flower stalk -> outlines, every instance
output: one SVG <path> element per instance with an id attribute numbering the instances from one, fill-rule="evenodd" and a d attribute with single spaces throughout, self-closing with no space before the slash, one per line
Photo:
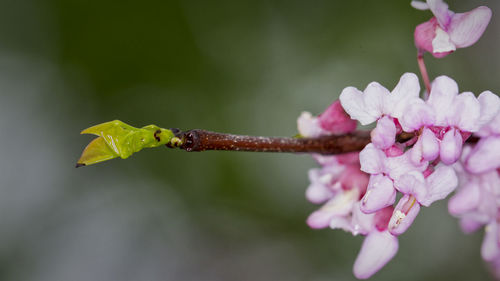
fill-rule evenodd
<path id="1" fill-rule="evenodd" d="M 417 59 L 418 64 L 421 75 L 426 89 L 426 95 L 429 95 L 431 88 L 429 77 L 427 72 L 424 60 L 424 54 L 423 52 L 419 50 L 418 52 Z"/>

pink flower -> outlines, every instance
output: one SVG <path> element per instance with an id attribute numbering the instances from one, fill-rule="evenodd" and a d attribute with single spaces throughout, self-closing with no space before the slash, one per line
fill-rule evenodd
<path id="1" fill-rule="evenodd" d="M 391 93 L 384 87 L 376 82 L 370 83 L 363 92 L 353 87 L 348 87 L 343 90 L 339 98 L 342 106 L 352 119 L 358 120 L 363 126 L 377 121 L 377 127 L 373 130 L 371 134 L 374 145 L 382 149 L 386 149 L 390 147 L 394 144 L 396 134 L 398 130 L 395 120 L 402 117 L 405 109 L 412 100 L 418 97 L 420 91 L 420 87 L 417 76 L 412 73 L 404 73 L 399 82 Z"/>
<path id="2" fill-rule="evenodd" d="M 389 230 L 392 235 L 399 235 L 405 232 L 413 222 L 419 212 L 421 205 L 428 207 L 434 202 L 445 198 L 458 186 L 458 180 L 453 168 L 443 165 L 436 167 L 436 170 L 426 177 L 420 172 L 414 171 L 404 174 L 395 181 L 395 186 L 397 190 L 404 194 L 397 205 L 391 218 L 389 224 Z"/>
<path id="3" fill-rule="evenodd" d="M 301 135 L 305 137 L 317 137 L 322 135 L 341 134 L 349 133 L 355 130 L 357 125 L 355 121 L 350 119 L 342 107 L 339 101 L 335 101 L 321 114 L 317 117 L 313 117 L 311 113 L 307 112 L 303 112 L 297 121 L 298 130 Z"/>
<path id="4" fill-rule="evenodd" d="M 423 172 L 427 167 L 427 162 L 417 165 L 411 162 L 409 152 L 403 153 L 397 156 L 389 157 L 381 150 L 370 143 L 360 152 L 360 158 L 361 170 L 370 174 L 370 180 L 368 184 L 367 191 L 361 201 L 361 210 L 366 213 L 372 213 L 391 205 L 395 202 L 396 194 L 396 190 L 394 186 L 394 181 L 399 179 L 403 175 L 412 171 Z"/>
<path id="5" fill-rule="evenodd" d="M 414 99 L 404 115 L 399 121 L 403 130 L 409 132 L 422 130 L 415 145 L 412 149 L 412 161 L 419 163 L 423 161 L 432 161 L 439 156 L 442 162 L 449 165 L 457 161 L 461 153 L 463 144 L 470 134 L 478 131 L 492 120 L 500 109 L 500 98 L 489 91 L 482 92 L 477 99 L 470 91 L 459 94 L 457 83 L 447 76 L 439 76 L 433 82 L 429 100 Z"/>
<path id="6" fill-rule="evenodd" d="M 482 104 L 488 105 L 487 113 L 488 117 L 494 116 L 495 118 L 482 127 L 476 134 L 477 136 L 481 137 L 480 141 L 476 144 L 466 160 L 465 161 L 465 165 L 467 170 L 472 173 L 483 173 L 494 170 L 500 167 L 500 113 L 499 115 L 500 108 L 498 98 L 493 98 L 492 93 L 488 91 L 480 95 L 479 99 Z"/>
<path id="7" fill-rule="evenodd" d="M 378 271 L 390 261 L 394 257 L 398 250 L 399 245 L 397 237 L 394 236 L 388 232 L 388 221 L 393 211 L 393 207 L 387 207 L 372 215 L 368 215 L 364 214 L 364 216 L 369 216 L 372 218 L 371 225 L 353 267 L 353 272 L 356 277 L 360 279 L 366 279 L 370 277 Z"/>
<path id="8" fill-rule="evenodd" d="M 355 130 L 357 125 L 355 121 L 351 119 L 346 113 L 342 107 L 339 100 L 338 100 L 333 103 L 322 113 L 318 117 L 319 124 L 322 129 L 334 134 L 342 134 L 351 132 Z"/>
<path id="9" fill-rule="evenodd" d="M 481 249 L 481 254 L 484 260 L 489 262 L 495 275 L 499 277 L 500 271 L 500 236 L 499 227 L 500 215 L 499 211 L 500 205 L 500 176 L 498 170 L 492 170 L 481 173 L 470 173 L 463 164 L 472 152 L 471 146 L 466 146 L 461 161 L 456 163 L 454 166 L 460 177 L 460 183 L 459 188 L 455 195 L 449 200 L 448 209 L 451 214 L 460 218 L 460 225 L 465 233 L 469 233 L 477 230 L 483 226 L 485 227 L 485 233 Z"/>
<path id="10" fill-rule="evenodd" d="M 429 98 L 425 100 L 419 97 L 420 88 L 416 74 L 405 73 L 392 92 L 375 82 L 370 83 L 363 92 L 353 87 L 348 87 L 343 90 L 338 101 L 333 104 L 318 118 L 304 112 L 298 120 L 299 132 L 304 136 L 319 136 L 354 130 L 355 126 L 344 122 L 358 120 L 363 126 L 377 121 L 375 128 L 370 133 L 371 141 L 361 152 L 334 156 L 313 155 L 322 168 L 309 170 L 310 183 L 305 195 L 311 202 L 325 204 L 309 216 L 307 223 L 312 228 L 323 228 L 342 229 L 356 235 L 360 234 L 366 236 L 353 268 L 354 275 L 360 279 L 369 278 L 393 258 L 398 249 L 398 236 L 405 232 L 412 224 L 422 207 L 428 207 L 434 202 L 444 199 L 461 184 L 460 190 L 450 199 L 449 212 L 460 217 L 462 229 L 469 232 L 488 224 L 488 231 L 483 243 L 482 256 L 500 273 L 500 232 L 498 224 L 500 220 L 500 177 L 497 170 L 500 166 L 500 106 L 500 98 L 488 91 L 484 92 L 477 98 L 471 92 L 459 93 L 457 83 L 447 76 L 441 76 L 434 80 Z M 465 142 L 473 133 L 482 138 L 473 148 Z M 403 141 L 398 141 L 395 136 L 403 132 L 411 134 Z M 403 194 L 394 208 L 398 192 Z"/>
<path id="11" fill-rule="evenodd" d="M 323 203 L 331 199 L 339 193 L 352 189 L 358 190 L 359 194 L 364 194 L 368 181 L 368 175 L 360 170 L 359 159 L 354 162 L 345 161 L 346 156 L 359 158 L 359 153 L 356 152 L 341 156 L 315 156 L 319 164 L 323 167 L 309 170 L 309 179 L 311 183 L 306 191 L 306 198 L 311 202 L 317 204 Z"/>
<path id="12" fill-rule="evenodd" d="M 477 42 L 485 30 L 490 20 L 492 12 L 488 7 L 482 6 L 476 8 L 466 13 L 455 13 L 449 10 L 447 4 L 441 0 L 427 0 L 427 3 L 416 1 L 411 1 L 412 7 L 422 10 L 430 9 L 434 15 L 430 20 L 421 24 L 416 27 L 414 35 L 416 45 L 419 50 L 428 52 L 437 58 L 441 58 L 453 52 L 458 48 L 464 48 L 472 45 Z"/>

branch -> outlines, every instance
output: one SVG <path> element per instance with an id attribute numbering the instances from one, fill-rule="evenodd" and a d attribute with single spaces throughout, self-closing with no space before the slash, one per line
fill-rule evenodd
<path id="1" fill-rule="evenodd" d="M 177 147 L 189 152 L 194 151 L 220 150 L 233 151 L 268 152 L 302 153 L 337 154 L 360 151 L 370 142 L 370 134 L 366 131 L 357 131 L 352 134 L 324 136 L 313 138 L 268 137 L 256 136 L 237 135 L 220 133 L 196 129 L 183 132 L 172 128 L 176 137 L 180 139 L 177 145 L 167 144 L 167 147 Z M 415 134 L 403 133 L 398 136 L 398 142 L 404 142 L 412 138 Z"/>
<path id="2" fill-rule="evenodd" d="M 124 159 L 144 148 L 150 148 L 165 145 L 171 148 L 178 148 L 189 152 L 196 151 L 222 150 L 233 151 L 296 153 L 314 153 L 330 155 L 360 151 L 371 141 L 369 131 L 356 131 L 349 134 L 324 136 L 312 138 L 278 137 L 249 136 L 220 133 L 197 129 L 185 131 L 177 129 L 164 129 L 154 125 L 145 126 L 141 128 L 136 128 L 116 120 L 97 125 L 84 130 L 81 134 L 92 134 L 97 136 L 84 150 L 76 165 L 78 167 L 89 165 L 119 157 Z M 397 137 L 397 142 L 411 145 L 419 132 L 411 133 L 402 132 Z M 477 138 L 470 137 L 467 142 L 477 142 Z"/>

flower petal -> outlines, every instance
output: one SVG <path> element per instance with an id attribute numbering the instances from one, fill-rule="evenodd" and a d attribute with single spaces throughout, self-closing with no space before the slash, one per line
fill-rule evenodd
<path id="1" fill-rule="evenodd" d="M 353 232 L 353 228 L 351 223 L 351 219 L 348 217 L 339 216 L 335 216 L 330 220 L 329 227 L 332 229 L 341 229 L 347 232 Z"/>
<path id="2" fill-rule="evenodd" d="M 457 187 L 458 183 L 458 179 L 455 172 L 451 167 L 443 165 L 439 165 L 436 169 L 432 174 L 427 177 L 427 193 L 425 198 L 421 199 L 417 197 L 418 202 L 427 207 L 434 202 L 445 198 Z"/>
<path id="3" fill-rule="evenodd" d="M 318 183 L 311 183 L 308 187 L 306 191 L 306 197 L 311 203 L 318 204 L 322 203 L 328 200 L 333 197 L 333 192 L 327 188 L 323 185 Z"/>
<path id="4" fill-rule="evenodd" d="M 497 114 L 492 120 L 481 128 L 476 134 L 477 135 L 481 137 L 486 137 L 494 135 L 500 135 L 500 114 Z"/>
<path id="5" fill-rule="evenodd" d="M 390 147 L 395 143 L 396 131 L 396 126 L 392 118 L 387 116 L 385 116 L 378 120 L 376 128 L 372 130 L 370 134 L 372 143 L 379 149 L 386 149 Z"/>
<path id="6" fill-rule="evenodd" d="M 478 126 L 481 127 L 493 120 L 498 114 L 500 110 L 500 98 L 496 95 L 490 91 L 484 91 L 479 95 L 478 99 L 480 106 L 480 117 L 478 121 Z"/>
<path id="7" fill-rule="evenodd" d="M 439 23 L 442 28 L 446 30 L 449 23 L 454 13 L 453 12 L 448 10 L 448 5 L 442 0 L 427 0 L 427 5 L 428 3 L 429 8 L 435 16 Z"/>
<path id="8" fill-rule="evenodd" d="M 462 150 L 463 142 L 461 134 L 454 129 L 452 129 L 445 133 L 442 140 L 440 144 L 440 156 L 441 160 L 444 164 L 449 165 L 455 163 L 459 158 L 461 154 Z"/>
<path id="9" fill-rule="evenodd" d="M 460 227 L 464 233 L 469 234 L 478 230 L 484 225 L 483 223 L 478 221 L 473 218 L 467 217 L 469 216 L 464 216 L 459 220 Z"/>
<path id="10" fill-rule="evenodd" d="M 421 99 L 414 99 L 409 102 L 409 106 L 405 108 L 405 113 L 399 121 L 404 131 L 409 132 L 419 130 L 423 126 L 430 126 L 434 125 L 436 119 L 435 117 L 434 108 L 427 104 Z"/>
<path id="11" fill-rule="evenodd" d="M 359 196 L 359 192 L 354 189 L 352 190 L 346 191 L 338 194 L 324 205 L 318 210 L 314 212 L 309 216 L 307 220 L 307 224 L 312 228 L 317 229 L 324 228 L 330 226 L 331 220 L 335 217 L 344 217 L 350 214 L 351 211 L 354 204 L 357 200 Z"/>
<path id="12" fill-rule="evenodd" d="M 446 76 L 439 76 L 433 81 L 431 91 L 429 98 L 426 103 L 433 107 L 436 117 L 436 125 L 441 126 L 447 126 L 446 117 L 450 114 L 448 111 L 458 93 L 458 86 L 456 82 L 452 79 Z"/>
<path id="13" fill-rule="evenodd" d="M 328 107 L 318 118 L 321 128 L 331 133 L 338 134 L 343 134 L 351 132 L 355 130 L 357 125 L 356 121 L 351 119 L 350 118 L 343 109 L 339 100 L 337 100 Z"/>
<path id="14" fill-rule="evenodd" d="M 307 219 L 307 223 L 310 228 L 316 229 L 320 229 L 325 228 L 329 226 L 332 219 L 333 219 L 334 215 L 330 213 L 322 211 L 321 212 L 321 209 L 312 213 Z"/>
<path id="15" fill-rule="evenodd" d="M 386 158 L 385 154 L 380 150 L 375 147 L 372 143 L 370 143 L 360 152 L 359 157 L 361 167 L 360 169 L 365 172 L 371 174 L 376 174 L 381 173 L 385 171 L 384 162 Z"/>
<path id="16" fill-rule="evenodd" d="M 456 45 L 452 42 L 450 37 L 448 33 L 438 26 L 435 31 L 435 36 L 432 41 L 432 53 L 448 53 L 452 52 L 456 50 Z"/>
<path id="17" fill-rule="evenodd" d="M 398 250 L 398 239 L 386 231 L 382 232 L 376 231 L 372 231 L 365 239 L 353 267 L 353 274 L 359 279 L 366 279 L 370 277 L 378 271 L 390 261 L 394 257 Z"/>
<path id="18" fill-rule="evenodd" d="M 438 157 L 439 153 L 439 144 L 438 140 L 434 134 L 430 129 L 426 128 L 424 128 L 420 137 L 422 140 L 422 158 L 428 161 L 432 161 Z"/>
<path id="19" fill-rule="evenodd" d="M 420 91 L 420 86 L 418 78 L 414 73 L 404 73 L 401 77 L 398 83 L 394 89 L 389 96 L 385 105 L 384 112 L 395 118 L 401 118 L 407 107 L 413 99 L 418 98 Z"/>
<path id="20" fill-rule="evenodd" d="M 417 171 L 422 172 L 428 167 L 428 162 L 424 161 L 419 165 L 417 165 L 411 161 L 410 156 L 411 151 L 406 151 L 403 155 L 395 157 L 388 157 L 385 162 L 386 172 L 392 180 L 396 180 L 402 175 L 407 173 L 411 171 Z"/>
<path id="21" fill-rule="evenodd" d="M 478 183 L 475 181 L 469 181 L 462 186 L 450 199 L 448 202 L 448 209 L 450 214 L 457 216 L 470 212 L 476 208 L 480 202 L 480 189 Z"/>
<path id="22" fill-rule="evenodd" d="M 383 208 L 394 204 L 396 196 L 396 191 L 394 188 L 392 180 L 385 176 L 380 174 L 370 176 L 370 180 L 368 185 L 367 190 L 364 196 L 361 200 L 361 204 L 360 209 L 365 213 L 372 213 L 377 211 Z"/>
<path id="23" fill-rule="evenodd" d="M 470 132 L 474 132 L 479 130 L 478 122 L 479 120 L 481 107 L 479 102 L 472 92 L 465 92 L 460 94 L 455 98 L 453 103 L 451 112 L 453 113 L 448 116 L 448 125 L 453 125 L 457 127 L 462 131 Z"/>
<path id="24" fill-rule="evenodd" d="M 476 145 L 473 149 L 465 163 L 466 168 L 469 172 L 476 173 L 483 173 L 500 167 L 500 137 L 489 137 L 487 138 L 482 138 Z"/>
<path id="25" fill-rule="evenodd" d="M 412 162 L 417 165 L 422 164 L 423 161 L 432 161 L 436 159 L 439 155 L 439 142 L 437 138 L 431 130 L 427 128 L 424 128 L 420 136 L 415 144 L 410 151 L 410 157 Z"/>
<path id="26" fill-rule="evenodd" d="M 429 8 L 428 4 L 426 2 L 418 1 L 413 0 L 412 2 L 411 0 L 411 6 L 416 9 L 421 10 L 428 10 Z"/>
<path id="27" fill-rule="evenodd" d="M 484 32 L 491 18 L 492 13 L 490 9 L 484 6 L 480 6 L 466 13 L 460 13 L 456 14 L 452 17 L 448 32 L 449 32 L 451 39 L 455 44 L 458 48 L 464 48 L 472 45 L 478 41 L 481 36 Z"/>
<path id="28" fill-rule="evenodd" d="M 317 118 L 312 116 L 312 114 L 308 112 L 302 112 L 297 121 L 297 124 L 298 130 L 301 135 L 305 137 L 317 137 L 326 133 L 324 131 L 319 125 L 319 123 Z"/>
<path id="29" fill-rule="evenodd" d="M 498 237 L 498 225 L 496 221 L 489 223 L 485 228 L 485 233 L 481 248 L 481 254 L 483 259 L 487 261 L 491 261 L 499 256 L 500 253 Z"/>
<path id="30" fill-rule="evenodd" d="M 413 195 L 419 201 L 425 199 L 427 195 L 427 191 L 426 182 L 422 173 L 416 171 L 412 171 L 399 177 L 394 183 L 395 188 L 399 191 L 404 194 L 409 194 Z"/>
<path id="31" fill-rule="evenodd" d="M 374 228 L 374 224 L 375 214 L 367 214 L 361 211 L 360 206 L 360 202 L 358 202 L 353 206 L 352 217 L 352 234 L 355 235 L 360 234 L 367 235 Z"/>
<path id="32" fill-rule="evenodd" d="M 385 103 L 390 93 L 388 90 L 377 82 L 370 82 L 364 91 L 364 96 L 363 96 L 365 104 L 367 109 L 373 116 L 377 116 L 377 118 L 381 117 L 385 113 L 384 110 L 386 107 Z"/>
<path id="33" fill-rule="evenodd" d="M 367 109 L 367 107 L 365 104 L 364 97 L 364 93 L 353 87 L 346 87 L 342 92 L 339 98 L 342 106 L 352 119 L 358 120 L 362 125 L 366 125 L 371 123 L 377 120 L 380 116 Z"/>
<path id="34" fill-rule="evenodd" d="M 343 173 L 339 176 L 338 181 L 342 189 L 346 190 L 353 189 L 358 189 L 361 193 L 365 193 L 369 180 L 369 175 L 361 171 L 358 165 L 350 165 L 345 168 Z"/>
<path id="35" fill-rule="evenodd" d="M 436 34 L 436 30 L 438 26 L 437 20 L 433 16 L 430 20 L 420 24 L 415 28 L 414 35 L 414 41 L 417 49 L 426 51 L 436 56 L 433 52 L 432 42 Z"/>
<path id="36" fill-rule="evenodd" d="M 408 195 L 404 195 L 400 200 L 396 206 L 393 214 L 389 222 L 388 228 L 390 233 L 397 236 L 405 232 L 411 225 L 418 214 L 420 209 L 420 205 L 413 196 Z"/>

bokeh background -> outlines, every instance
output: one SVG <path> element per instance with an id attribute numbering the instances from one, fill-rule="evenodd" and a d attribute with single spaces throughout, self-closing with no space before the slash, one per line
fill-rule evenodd
<path id="1" fill-rule="evenodd" d="M 79 134 L 82 129 L 101 122 L 118 119 L 139 127 L 153 123 L 163 127 L 194 128 L 245 134 L 287 136 L 296 135 L 296 118 L 304 109 L 317 114 L 333 101 L 345 86 L 363 87 L 376 80 L 391 90 L 404 72 L 418 72 L 412 34 L 416 25 L 430 18 L 431 14 L 412 9 L 407 1 L 338 1 L 182 0 L 176 1 L 0 0 L 0 280 L 354 280 L 351 269 L 363 238 L 340 231 L 309 229 L 305 223 L 308 214 L 317 207 L 305 201 L 304 192 L 308 184 L 307 173 L 316 164 L 306 155 L 289 155 L 221 152 L 189 153 L 161 148 L 145 150 L 126 160 L 116 160 L 75 170 L 74 165 L 82 150 L 93 137 Z M 480 257 L 481 233 L 464 235 L 446 209 L 446 201 L 423 210 L 410 230 L 401 237 L 399 254 L 371 280 L 483 280 L 491 278 Z M 452 10 L 463 12 L 480 5 L 488 5 L 493 11 L 493 18 L 482 39 L 475 45 L 440 60 L 427 57 L 430 76 L 445 74 L 458 81 L 461 91 L 472 91 L 477 94 L 484 90 L 500 93 L 500 18 L 500 1 L 486 1 L 448 1 Z"/>

